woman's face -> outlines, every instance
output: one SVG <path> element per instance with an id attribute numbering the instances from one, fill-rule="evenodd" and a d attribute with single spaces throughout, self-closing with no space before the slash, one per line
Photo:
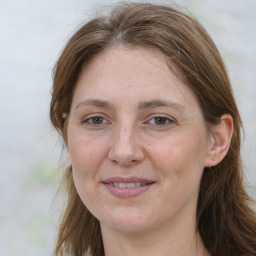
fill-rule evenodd
<path id="1" fill-rule="evenodd" d="M 74 94 L 68 124 L 67 157 L 72 166 L 75 185 L 78 193 L 85 205 L 100 222 L 102 228 L 131 233 L 171 226 L 178 220 L 195 220 L 197 199 L 200 181 L 204 168 L 209 160 L 208 153 L 211 143 L 198 102 L 191 90 L 174 76 L 167 64 L 165 56 L 157 50 L 152 48 L 127 48 L 120 46 L 103 51 L 92 59 L 84 68 L 78 80 Z"/>

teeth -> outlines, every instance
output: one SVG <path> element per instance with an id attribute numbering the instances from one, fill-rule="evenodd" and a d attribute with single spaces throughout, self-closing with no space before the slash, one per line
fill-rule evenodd
<path id="1" fill-rule="evenodd" d="M 126 186 L 128 188 L 135 187 L 137 185 L 134 183 L 127 183 Z"/>
<path id="2" fill-rule="evenodd" d="M 137 183 L 110 183 L 110 185 L 121 188 L 130 188 L 144 186 L 147 184 L 145 183 L 135 182 Z"/>
<path id="3" fill-rule="evenodd" d="M 119 183 L 119 187 L 122 188 L 126 188 L 126 186 L 127 188 L 126 183 Z"/>

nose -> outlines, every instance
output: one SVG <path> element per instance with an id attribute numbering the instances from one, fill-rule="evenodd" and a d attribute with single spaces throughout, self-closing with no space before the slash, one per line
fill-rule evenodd
<path id="1" fill-rule="evenodd" d="M 108 155 L 108 157 L 111 161 L 120 165 L 121 166 L 128 166 L 141 162 L 144 158 L 144 152 L 137 133 L 135 128 L 129 127 L 131 128 L 125 127 L 118 127 L 112 132 L 114 133 L 112 138 L 111 145 Z"/>

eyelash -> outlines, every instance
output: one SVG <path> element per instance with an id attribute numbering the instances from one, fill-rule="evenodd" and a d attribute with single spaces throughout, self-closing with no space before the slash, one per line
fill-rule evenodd
<path id="1" fill-rule="evenodd" d="M 156 116 L 152 116 L 150 119 L 149 118 L 147 122 L 146 120 L 146 124 L 149 123 L 153 125 L 157 125 L 156 126 L 161 128 L 169 125 L 172 123 L 176 122 L 175 121 L 169 117 L 161 115 L 154 115 Z M 151 120 L 156 120 L 158 118 L 163 119 L 168 123 L 160 124 L 156 124 L 154 121 L 154 124 L 150 123 Z"/>
<path id="2" fill-rule="evenodd" d="M 154 125 L 160 128 L 167 126 L 170 124 L 175 122 L 174 120 L 168 117 L 160 115 L 154 115 L 156 116 L 152 116 L 143 124 L 147 124 Z M 105 118 L 99 115 L 94 115 L 96 116 L 89 116 L 82 120 L 82 123 L 89 126 L 98 127 L 104 125 L 112 123 L 108 121 Z M 164 119 L 165 123 L 163 124 L 161 124 L 151 123 L 152 120 L 156 120 L 157 118 Z M 97 124 L 98 123 L 93 123 L 93 119 L 94 121 L 97 117 L 98 118 L 102 120 L 104 122 Z"/>
<path id="3" fill-rule="evenodd" d="M 106 120 L 106 119 L 99 115 L 95 115 L 97 116 L 90 116 L 84 119 L 83 119 L 82 123 L 90 126 L 94 126 L 95 127 L 104 125 L 109 124 L 110 124 L 110 122 Z M 98 118 L 102 119 L 104 123 L 97 124 L 93 123 L 93 119 L 94 121 L 97 117 Z"/>

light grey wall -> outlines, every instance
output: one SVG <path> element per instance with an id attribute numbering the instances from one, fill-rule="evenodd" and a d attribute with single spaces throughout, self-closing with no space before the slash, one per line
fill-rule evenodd
<path id="1" fill-rule="evenodd" d="M 97 9 L 102 1 L 84 0 L 29 0 L 0 0 L 0 227 L 0 241 L 1 255 L 11 256 L 20 255 L 33 256 L 50 255 L 55 240 L 55 208 L 51 203 L 55 193 L 61 172 L 55 169 L 59 162 L 60 144 L 55 133 L 50 125 L 48 116 L 51 85 L 51 70 L 57 58 L 67 39 L 82 21 L 93 16 L 92 10 Z M 173 2 L 185 5 L 203 24 L 214 39 L 222 54 L 228 69 L 245 126 L 246 136 L 243 150 L 243 154 L 246 172 L 250 185 L 256 186 L 256 119 L 255 115 L 256 105 L 256 4 L 255 0 L 178 0 Z M 105 5 L 117 1 L 104 1 Z M 159 1 L 156 3 L 168 3 L 171 1 Z"/>

